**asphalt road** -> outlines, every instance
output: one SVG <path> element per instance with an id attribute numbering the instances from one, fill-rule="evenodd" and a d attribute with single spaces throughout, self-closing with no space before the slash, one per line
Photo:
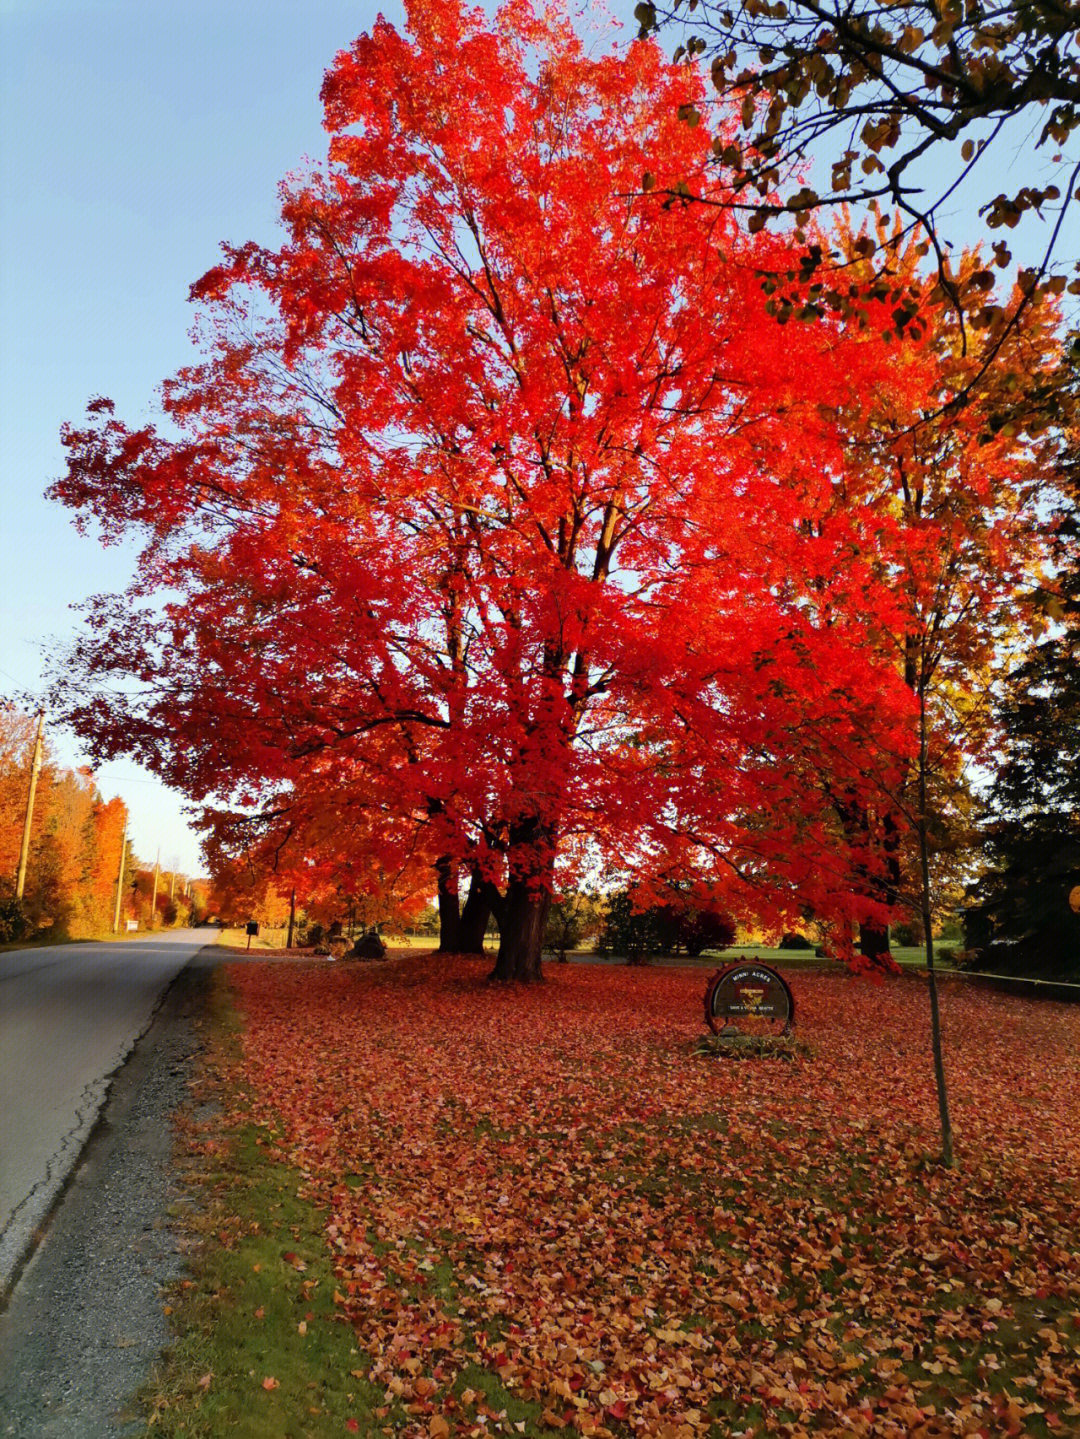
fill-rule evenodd
<path id="1" fill-rule="evenodd" d="M 147 1027 L 109 1083 L 105 1103 L 37 1245 L 0 1314 L 0 1435 L 18 1439 L 126 1439 L 146 1432 L 146 1411 L 137 1396 L 171 1340 L 167 1287 L 183 1275 L 189 1241 L 170 1216 L 192 1200 L 175 1169 L 175 1116 L 179 1110 L 196 1121 L 208 1112 L 190 1089 L 204 1041 L 209 990 L 219 954 L 209 947 L 194 957 L 168 986 Z"/>
<path id="2" fill-rule="evenodd" d="M 0 1296 L 8 1293 L 98 1119 L 112 1076 L 149 1026 L 168 986 L 196 952 L 215 937 L 206 929 L 173 931 L 144 939 L 62 946 L 0 954 Z"/>

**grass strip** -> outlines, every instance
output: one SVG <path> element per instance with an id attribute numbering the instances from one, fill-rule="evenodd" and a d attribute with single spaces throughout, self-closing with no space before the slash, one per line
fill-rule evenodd
<path id="1" fill-rule="evenodd" d="M 191 1256 L 190 1276 L 177 1286 L 170 1304 L 179 1339 L 160 1367 L 145 1398 L 149 1409 L 148 1432 L 157 1435 L 215 1436 L 227 1433 L 241 1439 L 281 1435 L 296 1439 L 349 1432 L 378 1433 L 387 1421 L 382 1392 L 364 1381 L 354 1337 L 334 1304 L 335 1281 L 318 1213 L 296 1195 L 296 1174 L 268 1160 L 257 1142 L 255 1128 L 245 1127 L 228 1138 L 196 1180 L 203 1192 L 183 1227 L 199 1241 Z"/>
<path id="2" fill-rule="evenodd" d="M 333 1299 L 336 1285 L 320 1212 L 299 1196 L 297 1172 L 267 1157 L 255 1125 L 228 1127 L 222 1115 L 231 1111 L 237 1094 L 233 1067 L 239 1026 L 219 971 L 212 994 L 210 1033 L 199 1083 L 202 1117 L 179 1116 L 186 1197 L 173 1213 L 173 1222 L 189 1255 L 188 1276 L 172 1287 L 167 1305 L 177 1337 L 142 1395 L 149 1436 L 232 1436 L 236 1439 L 320 1439 L 323 1435 L 393 1432 L 383 1393 L 363 1379 L 364 1360 Z"/>
<path id="3" fill-rule="evenodd" d="M 214 1439 L 226 1433 L 238 1439 L 313 1439 L 351 1434 L 387 1436 L 419 1425 L 435 1436 L 449 1431 L 429 1405 L 409 1405 L 411 1389 L 400 1398 L 366 1379 L 369 1363 L 342 1311 L 321 1211 L 302 1195 L 298 1172 L 268 1155 L 265 1128 L 224 1119 L 242 1109 L 244 1095 L 237 1071 L 239 1021 L 220 970 L 213 982 L 209 1036 L 197 1089 L 199 1116 L 179 1115 L 185 1200 L 174 1208 L 171 1219 L 189 1256 L 187 1276 L 171 1287 L 165 1304 L 177 1337 L 140 1397 L 146 1419 L 146 1435 Z M 494 1374 L 468 1365 L 454 1381 L 452 1408 L 487 1412 L 495 1429 L 554 1439 L 540 1420 L 541 1407 L 509 1392 Z"/>

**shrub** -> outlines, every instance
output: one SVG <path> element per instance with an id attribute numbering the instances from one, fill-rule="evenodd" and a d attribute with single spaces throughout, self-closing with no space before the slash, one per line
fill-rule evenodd
<path id="1" fill-rule="evenodd" d="M 697 957 L 706 949 L 722 950 L 728 948 L 735 940 L 736 926 L 729 917 L 714 909 L 692 913 L 685 917 L 680 927 L 680 936 L 690 957 Z"/>
<path id="2" fill-rule="evenodd" d="M 30 932 L 31 924 L 23 904 L 12 892 L 0 896 L 0 943 L 8 943 L 20 941 Z"/>
<path id="3" fill-rule="evenodd" d="M 921 922 L 914 920 L 899 923 L 892 926 L 891 937 L 893 943 L 902 947 L 917 947 L 923 943 L 923 934 Z"/>
<path id="4" fill-rule="evenodd" d="M 599 953 L 623 954 L 629 957 L 642 958 L 670 951 L 671 940 L 665 929 L 662 912 L 658 907 L 635 912 L 632 896 L 629 891 L 621 891 L 609 897 L 604 923 L 597 948 Z"/>
<path id="5" fill-rule="evenodd" d="M 814 944 L 804 936 L 793 933 L 787 933 L 782 936 L 778 948 L 785 950 L 814 950 Z"/>
<path id="6" fill-rule="evenodd" d="M 736 940 L 736 925 L 729 916 L 717 910 L 695 908 L 688 899 L 635 911 L 631 891 L 622 891 L 609 897 L 603 929 L 597 947 L 599 953 L 625 954 L 634 962 L 643 962 L 653 955 L 674 953 L 682 946 L 690 957 L 697 957 L 706 949 L 725 949 Z"/>
<path id="7" fill-rule="evenodd" d="M 603 916 L 602 902 L 599 896 L 585 891 L 571 891 L 554 898 L 549 911 L 544 940 L 544 947 L 555 952 L 565 961 L 567 951 L 575 948 L 590 934 L 596 935 Z"/>
<path id="8" fill-rule="evenodd" d="M 372 929 L 356 940 L 355 944 L 351 952 L 352 956 L 357 958 L 378 959 L 386 958 L 386 947 L 376 930 Z"/>

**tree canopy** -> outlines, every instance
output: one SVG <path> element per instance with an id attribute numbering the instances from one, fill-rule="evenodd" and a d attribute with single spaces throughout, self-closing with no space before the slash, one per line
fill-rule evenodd
<path id="1" fill-rule="evenodd" d="M 680 184 L 726 199 L 708 126 L 686 124 L 686 107 L 704 106 L 703 80 L 644 41 L 621 53 L 586 48 L 563 16 L 509 4 L 492 21 L 449 0 L 413 0 L 405 34 L 381 20 L 334 61 L 323 86 L 329 157 L 282 186 L 283 244 L 234 246 L 193 288 L 204 356 L 163 387 L 168 429 L 125 427 L 104 399 L 65 433 L 69 467 L 53 493 L 114 536 L 141 531 L 145 544 L 139 578 L 124 595 L 99 597 L 62 683 L 68 714 L 101 754 L 129 752 L 208 809 L 220 853 L 319 851 L 338 862 L 353 851 L 355 886 L 465 864 L 498 891 L 501 977 L 535 976 L 556 867 L 613 855 L 659 873 L 725 875 L 734 908 L 793 918 L 805 906 L 849 920 L 887 908 L 858 877 L 876 862 L 866 844 L 820 811 L 823 774 L 860 805 L 896 786 L 912 751 L 911 694 L 881 637 L 897 619 L 899 554 L 933 554 L 943 518 L 901 511 L 850 440 L 886 382 L 913 412 L 939 398 L 943 382 L 917 325 L 897 369 L 889 294 L 866 300 L 862 324 L 775 325 L 759 275 L 798 264 L 795 242 L 743 227 L 731 207 L 673 203 Z M 987 474 L 1007 435 L 983 445 Z"/>
<path id="2" fill-rule="evenodd" d="M 836 2 L 832 0 L 642 1 L 635 10 L 643 34 L 674 26 L 684 37 L 675 54 L 694 64 L 704 56 L 716 90 L 739 103 L 739 132 L 716 139 L 714 152 L 731 177 L 731 202 L 752 213 L 751 225 L 763 225 L 776 216 L 792 217 L 804 234 L 808 216 L 824 207 L 890 207 L 935 247 L 942 282 L 959 313 L 942 217 L 957 188 L 997 234 L 993 264 L 1004 268 L 1011 260 L 1006 233 L 1030 213 L 1045 221 L 1041 261 L 1020 269 L 1024 290 L 1080 293 L 1080 279 L 1052 273 L 1054 258 L 1080 264 L 1068 245 L 1070 208 L 1075 223 L 1080 161 L 1074 144 L 1080 119 L 1080 8 L 1057 0 L 1010 0 L 997 6 L 928 0 Z M 989 304 L 977 318 L 992 354 L 1008 319 L 1002 307 Z M 1017 146 L 1026 157 L 1018 183 L 1002 190 L 1003 155 Z M 815 188 L 805 182 L 810 159 L 826 163 L 828 182 Z M 804 266 L 812 275 L 820 263 L 820 236 L 810 235 Z M 886 239 L 878 273 L 889 274 L 892 248 Z M 831 291 L 838 308 L 851 305 L 843 286 Z M 795 309 L 799 296 L 789 293 L 782 303 Z"/>

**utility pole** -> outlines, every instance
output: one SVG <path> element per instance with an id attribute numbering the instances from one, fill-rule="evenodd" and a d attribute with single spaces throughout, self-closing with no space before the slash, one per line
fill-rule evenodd
<path id="1" fill-rule="evenodd" d="M 155 862 L 153 890 L 150 917 L 150 929 L 156 928 L 156 902 L 158 891 L 160 863 L 160 848 L 159 846 Z"/>
<path id="2" fill-rule="evenodd" d="M 126 854 L 126 846 L 127 820 L 125 815 L 124 826 L 120 851 L 120 857 L 117 881 L 113 926 L 113 934 L 118 933 L 119 928 L 122 892 Z"/>
<path id="3" fill-rule="evenodd" d="M 44 710 L 38 716 L 31 767 L 23 832 L 16 881 L 16 899 L 21 900 L 24 894 L 28 857 L 37 784 L 42 762 Z"/>
<path id="4" fill-rule="evenodd" d="M 170 874 L 169 897 L 171 903 L 174 897 L 174 891 L 176 876 L 175 871 L 171 871 Z"/>

